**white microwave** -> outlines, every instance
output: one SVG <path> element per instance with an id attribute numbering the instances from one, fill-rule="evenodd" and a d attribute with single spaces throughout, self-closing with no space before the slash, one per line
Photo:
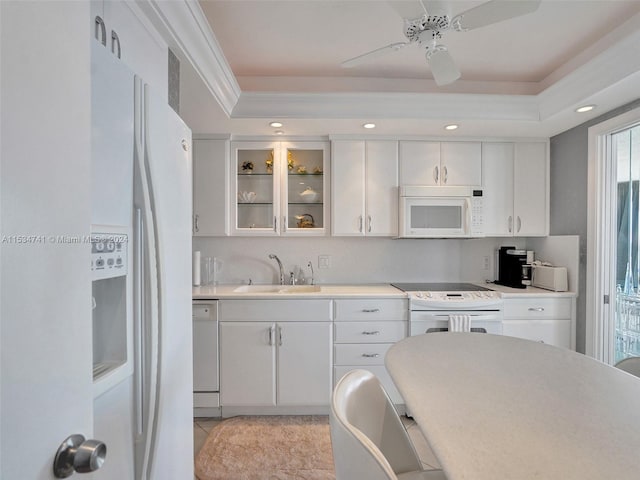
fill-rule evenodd
<path id="1" fill-rule="evenodd" d="M 483 221 L 482 190 L 469 187 L 441 186 L 401 186 L 399 190 L 399 238 L 466 238 L 483 236 Z"/>

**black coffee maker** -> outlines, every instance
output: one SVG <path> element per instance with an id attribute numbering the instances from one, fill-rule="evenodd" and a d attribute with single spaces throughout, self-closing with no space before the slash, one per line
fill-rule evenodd
<path id="1" fill-rule="evenodd" d="M 528 274 L 525 266 L 527 262 L 527 255 L 526 250 L 517 249 L 513 246 L 502 246 L 498 252 L 498 279 L 495 283 L 514 288 L 527 288 L 523 281 Z"/>

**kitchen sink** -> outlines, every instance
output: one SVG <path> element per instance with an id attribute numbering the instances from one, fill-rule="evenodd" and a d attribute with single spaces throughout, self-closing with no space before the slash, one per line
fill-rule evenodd
<path id="1" fill-rule="evenodd" d="M 234 289 L 233 293 L 263 293 L 267 294 L 270 293 L 293 294 L 300 293 L 298 294 L 320 292 L 322 287 L 315 285 L 244 285 Z"/>

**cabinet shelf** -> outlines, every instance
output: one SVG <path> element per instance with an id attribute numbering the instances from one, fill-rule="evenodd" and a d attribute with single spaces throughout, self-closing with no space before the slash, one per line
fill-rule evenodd
<path id="1" fill-rule="evenodd" d="M 238 206 L 271 206 L 274 204 L 271 202 L 238 202 Z"/>

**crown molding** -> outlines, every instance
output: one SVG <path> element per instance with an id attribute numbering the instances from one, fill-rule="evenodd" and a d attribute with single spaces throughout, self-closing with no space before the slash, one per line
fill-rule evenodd
<path id="1" fill-rule="evenodd" d="M 240 96 L 241 90 L 216 38 L 212 31 L 198 2 L 194 0 L 168 1 L 153 0 L 137 0 L 138 4 L 158 30 L 172 47 L 177 55 L 191 64 L 213 96 L 226 114 L 230 115 Z"/>

